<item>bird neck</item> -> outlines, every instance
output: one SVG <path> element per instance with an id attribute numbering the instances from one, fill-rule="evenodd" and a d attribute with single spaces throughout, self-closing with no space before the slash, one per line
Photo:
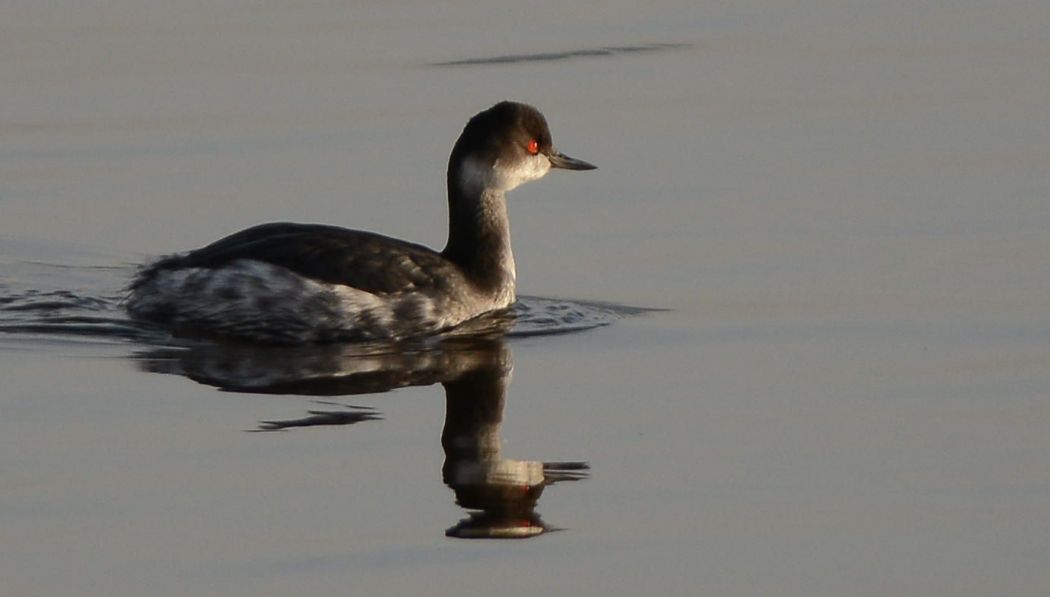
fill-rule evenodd
<path id="1" fill-rule="evenodd" d="M 504 191 L 487 185 L 465 184 L 458 172 L 450 171 L 448 179 L 449 219 L 449 232 L 447 244 L 441 255 L 461 267 L 471 282 L 482 291 L 507 304 L 513 301 L 516 275 L 510 237 L 510 228 Z"/>

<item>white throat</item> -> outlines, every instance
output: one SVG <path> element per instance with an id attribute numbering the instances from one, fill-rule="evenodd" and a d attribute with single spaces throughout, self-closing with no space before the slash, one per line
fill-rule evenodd
<path id="1" fill-rule="evenodd" d="M 460 168 L 459 182 L 463 191 L 472 195 L 478 195 L 487 190 L 494 190 L 502 192 L 510 191 L 521 184 L 541 178 L 548 173 L 551 168 L 550 161 L 546 156 L 539 154 L 534 156 L 530 156 L 509 165 L 498 159 L 491 167 L 475 159 L 466 159 Z"/>

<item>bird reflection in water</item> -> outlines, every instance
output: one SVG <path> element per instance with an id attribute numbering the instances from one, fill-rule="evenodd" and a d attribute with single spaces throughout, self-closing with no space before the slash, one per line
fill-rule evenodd
<path id="1" fill-rule="evenodd" d="M 404 346 L 360 345 L 264 348 L 241 346 L 202 345 L 183 349 L 163 349 L 139 355 L 140 367 L 147 371 L 182 375 L 226 391 L 327 396 L 372 394 L 408 386 L 443 385 L 446 397 L 446 414 L 441 440 L 445 456 L 442 478 L 469 515 L 445 532 L 447 536 L 461 538 L 527 538 L 557 529 L 546 524 L 534 510 L 545 487 L 558 482 L 587 479 L 589 466 L 584 462 L 547 462 L 504 459 L 500 431 L 512 365 L 509 349 L 501 334 L 487 337 L 451 338 L 429 345 Z M 260 422 L 257 431 L 276 431 L 299 427 L 354 424 L 382 418 L 372 407 L 350 406 L 334 402 L 318 402 L 326 407 L 308 410 L 308 416 L 298 419 Z"/>
<path id="2" fill-rule="evenodd" d="M 444 383 L 446 398 L 446 417 L 441 439 L 445 457 L 442 473 L 444 482 L 455 492 L 457 504 L 473 513 L 445 532 L 448 536 L 464 538 L 519 538 L 535 536 L 551 530 L 534 510 L 545 487 L 560 481 L 585 479 L 588 465 L 583 462 L 547 462 L 514 460 L 503 458 L 500 432 L 510 371 L 509 354 L 503 345 L 494 354 L 497 358 L 488 366 L 470 370 L 458 378 Z"/>

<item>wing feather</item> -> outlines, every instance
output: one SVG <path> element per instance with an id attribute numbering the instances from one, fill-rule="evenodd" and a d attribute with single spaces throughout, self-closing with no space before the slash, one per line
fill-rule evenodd
<path id="1" fill-rule="evenodd" d="M 141 280 L 160 270 L 187 267 L 214 268 L 242 259 L 257 260 L 286 268 L 304 277 L 327 283 L 346 285 L 376 294 L 392 294 L 422 288 L 435 289 L 443 287 L 460 274 L 454 265 L 436 252 L 426 247 L 367 232 L 316 224 L 273 223 L 256 226 L 226 237 L 196 251 L 163 259 L 142 273 Z"/>

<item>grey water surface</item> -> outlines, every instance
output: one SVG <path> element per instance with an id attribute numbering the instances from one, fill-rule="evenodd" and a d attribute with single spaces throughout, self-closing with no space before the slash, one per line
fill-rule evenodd
<path id="1" fill-rule="evenodd" d="M 583 3 L 77 2 L 67 1 L 0 6 L 0 588 L 2 595 L 936 595 L 1046 595 L 1050 590 L 1050 93 L 1050 6 L 1044 2 L 890 1 Z M 131 324 L 120 310 L 121 289 L 138 264 L 265 221 L 321 222 L 373 230 L 440 248 L 445 239 L 444 168 L 453 142 L 469 116 L 504 98 L 534 103 L 547 115 L 557 148 L 600 166 L 596 172 L 552 175 L 509 194 L 521 302 L 510 331 L 403 346 L 239 347 L 180 340 Z"/>

